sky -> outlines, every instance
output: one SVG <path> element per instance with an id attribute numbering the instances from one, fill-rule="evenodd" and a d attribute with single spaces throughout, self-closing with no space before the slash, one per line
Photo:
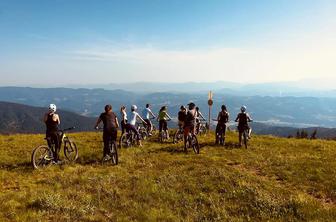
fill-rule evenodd
<path id="1" fill-rule="evenodd" d="M 336 1 L 332 0 L 190 0 L 77 0 L 0 0 L 0 85 L 43 85 L 48 86 L 74 84 L 102 84 L 132 82 L 186 82 L 192 81 L 199 82 L 226 81 L 244 83 L 295 81 L 303 79 L 332 82 L 336 79 Z"/>

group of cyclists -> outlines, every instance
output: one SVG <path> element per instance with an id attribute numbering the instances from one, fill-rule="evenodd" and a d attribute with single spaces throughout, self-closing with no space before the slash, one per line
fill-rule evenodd
<path id="1" fill-rule="evenodd" d="M 139 147 L 142 146 L 141 137 L 137 127 L 138 120 L 146 127 L 148 135 L 151 136 L 153 128 L 152 120 L 155 119 L 159 122 L 159 132 L 164 131 L 169 139 L 168 121 L 172 120 L 171 116 L 169 115 L 167 106 L 163 106 L 161 107 L 157 116 L 152 112 L 150 104 L 146 104 L 141 116 L 138 112 L 138 108 L 135 104 L 131 106 L 131 111 L 128 116 L 126 107 L 122 106 L 120 109 L 120 123 L 122 134 L 132 131 L 136 136 Z M 192 102 L 187 105 L 187 107 L 181 105 L 178 115 L 178 126 L 180 130 L 183 130 L 184 142 L 184 149 L 187 149 L 187 138 L 189 134 L 195 135 L 199 130 L 200 122 L 205 119 L 199 108 Z M 95 129 L 99 129 L 99 125 L 103 122 L 103 139 L 104 145 L 103 156 L 108 155 L 109 147 L 109 141 L 116 141 L 119 127 L 119 121 L 117 116 L 113 110 L 111 105 L 107 104 L 104 108 L 104 112 L 100 114 L 94 127 Z M 56 114 L 56 104 L 49 104 L 49 111 L 44 116 L 44 121 L 46 125 L 46 137 L 50 138 L 49 142 L 54 144 L 55 148 L 54 153 L 54 160 L 57 164 L 59 161 L 59 154 L 61 143 L 58 132 L 59 131 L 58 127 L 60 124 L 60 118 L 58 114 Z M 221 110 L 218 114 L 216 121 L 217 121 L 216 132 L 216 144 L 221 143 L 218 141 L 219 135 L 224 138 L 222 145 L 224 145 L 226 130 L 228 126 L 230 116 L 226 106 L 222 105 Z M 250 116 L 246 111 L 246 106 L 242 106 L 240 112 L 235 120 L 238 124 L 239 138 L 239 145 L 242 146 L 242 134 L 246 129 L 248 132 L 249 139 L 252 131 L 248 123 L 252 121 Z"/>

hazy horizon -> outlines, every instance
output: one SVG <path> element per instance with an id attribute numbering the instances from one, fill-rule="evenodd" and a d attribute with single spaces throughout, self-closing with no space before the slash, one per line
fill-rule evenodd
<path id="1" fill-rule="evenodd" d="M 158 1 L 150 0 L 138 2 L 130 1 L 50 1 L 34 0 L 25 2 L 14 0 L 2 0 L 0 4 L 0 71 L 1 85 L 76 85 L 146 82 L 172 82 L 176 83 L 193 82 L 210 82 L 223 81 L 247 84 L 277 82 L 292 82 L 308 79 L 315 88 L 332 88 L 332 82 L 336 82 L 336 67 L 334 61 L 336 54 L 336 2 L 328 0 L 314 1 L 287 0 L 279 1 L 223 1 L 215 0 L 206 2 L 198 0 L 192 1 Z"/>
<path id="2" fill-rule="evenodd" d="M 74 88 L 82 87 L 85 88 L 91 88 L 96 86 L 98 87 L 119 86 L 139 84 L 146 85 L 154 84 L 165 85 L 182 85 L 184 84 L 199 85 L 199 84 L 212 86 L 213 85 L 224 84 L 222 88 L 229 88 L 233 89 L 240 88 L 246 86 L 271 86 L 275 85 L 287 87 L 297 87 L 298 90 L 316 90 L 323 91 L 336 90 L 335 81 L 336 83 L 336 78 L 328 78 L 326 79 L 303 79 L 295 81 L 285 81 L 263 82 L 247 82 L 221 81 L 223 80 L 206 82 L 204 81 L 198 81 L 178 82 L 156 81 L 145 81 L 123 82 L 97 83 L 93 83 L 55 84 L 42 83 L 38 84 L 0 84 L 0 87 L 18 87 L 53 88 L 57 87 Z M 208 89 L 211 90 L 211 88 Z"/>

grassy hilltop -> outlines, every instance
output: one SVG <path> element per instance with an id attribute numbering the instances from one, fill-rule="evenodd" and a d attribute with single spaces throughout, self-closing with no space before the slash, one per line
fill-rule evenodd
<path id="1" fill-rule="evenodd" d="M 200 137 L 201 155 L 196 155 L 190 150 L 188 154 L 182 153 L 182 144 L 174 145 L 170 143 L 162 144 L 146 141 L 143 148 L 120 149 L 120 162 L 118 166 L 103 167 L 99 163 L 102 153 L 101 133 L 78 133 L 70 135 L 78 144 L 80 158 L 76 164 L 70 165 L 53 166 L 45 170 L 35 172 L 30 165 L 30 156 L 33 148 L 43 143 L 43 135 L 22 135 L 0 136 L 0 221 L 150 221 L 325 221 L 336 221 L 336 142 L 318 140 L 314 141 L 278 138 L 263 136 L 254 136 L 248 150 L 236 147 L 237 135 L 233 133 L 229 134 L 226 148 L 213 146 L 213 135 Z"/>

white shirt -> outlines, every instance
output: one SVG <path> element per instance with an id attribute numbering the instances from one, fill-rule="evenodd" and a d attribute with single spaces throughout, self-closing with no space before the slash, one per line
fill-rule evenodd
<path id="1" fill-rule="evenodd" d="M 131 111 L 129 124 L 135 126 L 137 121 L 137 117 L 141 118 L 139 114 L 135 111 L 133 111 L 132 113 Z"/>
<path id="2" fill-rule="evenodd" d="M 146 119 L 150 119 L 150 115 L 153 115 L 151 109 L 149 108 L 145 108 L 143 111 L 143 115 L 145 118 Z"/>
<path id="3" fill-rule="evenodd" d="M 124 110 L 120 112 L 122 113 L 121 114 L 122 120 L 127 120 L 127 114 L 125 110 Z"/>

